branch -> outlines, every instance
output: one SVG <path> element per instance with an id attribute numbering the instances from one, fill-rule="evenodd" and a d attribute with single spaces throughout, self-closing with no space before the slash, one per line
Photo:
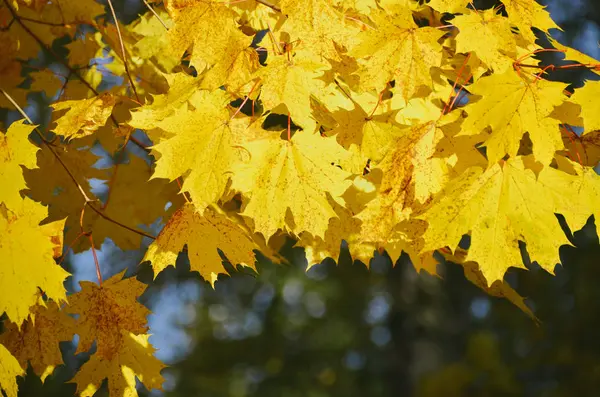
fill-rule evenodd
<path id="1" fill-rule="evenodd" d="M 145 5 L 152 13 L 167 31 L 168 31 L 168 28 L 166 24 L 159 15 L 146 0 L 142 0 Z"/>
<path id="2" fill-rule="evenodd" d="M 111 0 L 108 0 L 108 4 L 112 14 L 115 24 L 120 45 L 122 54 L 123 61 L 126 73 L 128 77 L 132 91 L 133 91 L 138 102 L 140 102 L 140 100 L 129 70 L 127 58 L 118 20 Z"/>
<path id="3" fill-rule="evenodd" d="M 255 0 L 256 2 L 266 6 L 272 9 L 277 12 L 282 12 L 280 7 L 273 4 L 266 0 Z"/>

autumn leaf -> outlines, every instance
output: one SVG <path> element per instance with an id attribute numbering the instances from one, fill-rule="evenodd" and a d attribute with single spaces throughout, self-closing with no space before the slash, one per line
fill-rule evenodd
<path id="1" fill-rule="evenodd" d="M 581 106 L 581 116 L 584 122 L 584 133 L 593 131 L 600 130 L 600 106 L 597 102 L 597 96 L 600 89 L 600 82 L 596 81 L 586 81 L 585 85 L 579 89 L 575 90 L 574 94 L 570 97 L 570 101 Z"/>
<path id="2" fill-rule="evenodd" d="M 235 59 L 240 52 L 251 44 L 252 38 L 244 35 L 238 28 L 235 12 L 225 6 L 223 2 L 211 1 L 191 3 L 184 1 L 174 1 L 168 3 L 167 10 L 171 16 L 174 23 L 173 28 L 169 29 L 168 36 L 171 48 L 178 54 L 182 54 L 185 50 L 190 49 L 191 53 L 190 64 L 200 72 L 215 67 L 222 63 L 231 63 L 231 59 Z M 226 73 L 225 67 L 222 73 Z"/>
<path id="3" fill-rule="evenodd" d="M 534 27 L 545 32 L 552 28 L 561 29 L 551 18 L 549 13 L 544 9 L 545 7 L 537 3 L 536 0 L 504 0 L 503 4 L 506 10 L 510 23 L 518 28 L 520 33 L 530 42 L 534 42 L 536 38 L 531 28 Z"/>
<path id="4" fill-rule="evenodd" d="M 213 287 L 219 273 L 226 273 L 217 250 L 222 250 L 225 255 L 234 265 L 241 264 L 254 269 L 255 256 L 253 250 L 258 248 L 246 231 L 225 215 L 217 213 L 212 209 L 208 209 L 201 215 L 192 204 L 186 204 L 175 213 L 171 217 L 155 241 L 151 244 L 142 261 L 151 261 L 155 277 L 164 269 L 170 265 L 174 265 L 180 251 L 187 245 L 187 252 L 192 271 L 198 271 L 203 278 L 211 283 Z"/>
<path id="5" fill-rule="evenodd" d="M 41 290 L 50 298 L 59 303 L 66 300 L 66 293 L 63 283 L 69 273 L 56 264 L 54 258 L 62 255 L 64 220 L 40 225 L 41 221 L 47 216 L 47 208 L 25 197 L 20 205 L 8 208 L 0 202 L 0 231 L 1 235 L 0 254 L 3 259 L 3 266 L 0 271 L 0 289 L 2 293 L 0 301 L 0 312 L 6 312 L 9 319 L 20 327 L 30 314 L 30 307 L 36 303 Z M 19 277 L 22 273 L 27 273 L 28 277 Z"/>
<path id="6" fill-rule="evenodd" d="M 23 166 L 31 169 L 36 167 L 36 153 L 39 149 L 29 141 L 28 136 L 36 126 L 24 124 L 24 120 L 20 120 L 11 124 L 6 134 L 0 133 L 0 183 L 4 188 L 0 190 L 0 203 L 4 203 L 9 208 L 15 208 L 21 205 L 22 199 L 19 192 L 27 187 L 23 174 Z"/>
<path id="7" fill-rule="evenodd" d="M 57 126 L 52 130 L 58 135 L 64 136 L 68 139 L 84 137 L 93 133 L 99 128 L 104 125 L 111 114 L 115 103 L 115 98 L 109 94 L 103 94 L 103 95 L 85 100 L 76 100 L 57 102 L 52 105 L 55 111 L 68 109 L 67 112 L 56 120 Z"/>
<path id="8" fill-rule="evenodd" d="M 441 65 L 441 45 L 436 42 L 445 34 L 439 30 L 429 27 L 418 28 L 411 15 L 406 9 L 399 8 L 400 12 L 392 15 L 381 12 L 375 13 L 371 16 L 377 24 L 377 29 L 369 29 L 359 34 L 360 43 L 351 49 L 350 55 L 364 60 L 358 73 L 360 77 L 360 83 L 363 90 L 372 89 L 382 91 L 390 80 L 395 80 L 396 90 L 405 100 L 411 99 L 419 86 L 431 86 L 430 68 Z"/>
<path id="9" fill-rule="evenodd" d="M 487 65 L 496 71 L 500 73 L 506 70 L 514 61 L 513 59 L 516 55 L 516 43 L 507 18 L 498 13 L 493 9 L 479 11 L 470 11 L 463 15 L 456 16 L 452 21 L 453 25 L 457 27 L 460 32 L 456 39 L 456 51 L 462 53 L 469 52 L 473 52 Z M 473 40 L 473 37 L 485 37 L 487 40 Z"/>
<path id="10" fill-rule="evenodd" d="M 139 335 L 120 329 L 115 337 L 120 341 L 112 358 L 104 358 L 96 353 L 82 366 L 71 381 L 77 383 L 77 393 L 83 397 L 92 397 L 100 387 L 104 379 L 108 379 L 108 390 L 110 396 L 138 396 L 136 388 L 136 377 L 148 388 L 162 390 L 162 384 L 164 380 L 160 372 L 165 366 L 153 354 L 155 350 L 148 341 L 150 335 L 145 334 Z"/>
<path id="11" fill-rule="evenodd" d="M 69 297 L 68 313 L 80 315 L 76 322 L 77 332 L 80 337 L 76 353 L 87 351 L 92 347 L 92 342 L 97 341 L 97 350 L 94 356 L 110 362 L 119 355 L 127 337 L 121 332 L 131 332 L 137 335 L 147 333 L 147 322 L 146 317 L 151 312 L 136 300 L 145 291 L 146 285 L 133 278 L 123 279 L 124 270 L 99 285 L 93 282 L 85 281 L 80 282 L 81 290 Z"/>
<path id="12" fill-rule="evenodd" d="M 545 164 L 549 163 L 557 150 L 564 149 L 558 126 L 559 121 L 549 117 L 555 106 L 560 105 L 564 99 L 563 91 L 567 85 L 563 83 L 529 79 L 511 69 L 501 74 L 496 74 L 482 78 L 468 88 L 471 93 L 483 97 L 465 108 L 469 115 L 463 124 L 461 135 L 473 135 L 478 134 L 487 127 L 491 127 L 491 134 L 485 141 L 487 157 L 491 167 L 506 154 L 512 157 L 516 155 L 523 135 L 528 132 L 533 143 L 533 153 L 536 159 Z"/>
<path id="13" fill-rule="evenodd" d="M 152 147 L 153 152 L 158 154 L 159 158 L 152 178 L 166 178 L 172 181 L 182 175 L 186 174 L 181 190 L 189 193 L 196 207 L 201 210 L 219 199 L 224 192 L 230 177 L 230 170 L 236 157 L 232 149 L 232 133 L 228 122 L 231 116 L 225 106 L 229 99 L 228 94 L 220 89 L 210 92 L 205 91 L 198 95 L 195 102 L 197 108 L 193 110 L 182 107 L 169 117 L 155 123 L 154 127 L 160 128 L 168 137 Z"/>
<path id="14" fill-rule="evenodd" d="M 502 164 L 496 164 L 485 171 L 477 167 L 471 168 L 450 183 L 421 218 L 428 222 L 429 226 L 424 236 L 426 243 L 424 249 L 435 249 L 446 246 L 454 250 L 463 235 L 471 231 L 472 241 L 466 260 L 477 262 L 484 277 L 490 286 L 496 280 L 502 281 L 505 272 L 510 266 L 524 268 L 518 242 L 525 241 L 530 258 L 536 261 L 549 272 L 553 272 L 555 264 L 559 262 L 558 248 L 568 242 L 554 214 L 566 210 L 565 202 L 569 200 L 562 193 L 560 186 L 569 176 L 551 168 L 543 168 L 537 177 L 527 165 L 532 163 L 532 157 L 515 157 Z"/>
<path id="15" fill-rule="evenodd" d="M 314 124 L 311 114 L 310 101 L 311 94 L 315 94 L 322 90 L 325 84 L 317 78 L 321 75 L 320 71 L 324 69 L 324 65 L 308 59 L 300 59 L 288 60 L 284 55 L 270 58 L 266 67 L 259 69 L 257 76 L 261 78 L 262 83 L 261 92 L 261 99 L 264 105 L 269 108 L 274 108 L 281 104 L 285 105 L 295 123 L 299 124 L 309 130 Z"/>
<path id="16" fill-rule="evenodd" d="M 7 397 L 17 397 L 18 389 L 16 377 L 25 375 L 25 371 L 21 367 L 17 359 L 0 343 L 0 388 L 5 392 Z"/>
<path id="17" fill-rule="evenodd" d="M 253 141 L 244 146 L 250 154 L 249 162 L 234 166 L 233 188 L 251 197 L 242 214 L 253 219 L 256 231 L 262 233 L 267 241 L 279 229 L 295 232 L 306 231 L 314 235 L 323 236 L 330 218 L 336 216 L 326 197 L 327 192 L 334 197 L 341 195 L 351 182 L 345 180 L 350 174 L 335 166 L 328 158 L 345 157 L 343 148 L 336 143 L 334 138 L 324 138 L 306 131 L 298 131 L 290 141 L 284 140 L 275 135 L 270 138 Z M 288 208 L 293 219 L 287 218 Z"/>
<path id="18" fill-rule="evenodd" d="M 17 359 L 23 369 L 27 368 L 29 362 L 35 372 L 43 382 L 47 376 L 53 372 L 56 366 L 63 364 L 62 354 L 59 345 L 59 341 L 71 341 L 75 332 L 75 320 L 58 307 L 54 301 L 43 302 L 40 298 L 40 303 L 32 308 L 32 318 L 36 320 L 28 319 L 22 324 L 21 329 L 13 322 L 5 323 L 5 330 L 0 336 L 0 341 Z"/>

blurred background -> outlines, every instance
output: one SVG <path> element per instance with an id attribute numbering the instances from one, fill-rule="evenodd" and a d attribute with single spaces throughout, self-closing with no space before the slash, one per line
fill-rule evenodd
<path id="1" fill-rule="evenodd" d="M 213 289 L 195 273 L 190 273 L 188 260 L 182 253 L 175 268 L 164 270 L 153 283 L 149 264 L 137 266 L 149 241 L 138 251 L 122 251 L 107 238 L 98 252 L 104 279 L 124 269 L 150 285 L 140 300 L 154 312 L 149 318 L 152 345 L 158 348 L 156 356 L 171 366 L 163 372 L 166 379 L 163 392 L 140 389 L 140 395 L 180 397 L 188 396 L 231 397 L 417 396 L 432 397 L 502 396 L 571 397 L 600 396 L 600 296 L 600 249 L 592 218 L 582 231 L 566 231 L 573 246 L 563 246 L 560 251 L 561 264 L 556 267 L 554 277 L 531 263 L 526 263 L 530 271 L 510 270 L 505 279 L 521 294 L 540 321 L 539 325 L 507 300 L 490 297 L 466 280 L 461 266 L 446 261 L 438 266 L 439 277 L 416 273 L 405 255 L 394 266 L 386 255 L 373 258 L 368 271 L 364 263 L 353 262 L 347 251 L 307 270 L 303 251 L 288 240 L 281 252 L 293 265 L 275 265 L 260 257 L 257 276 L 230 268 L 232 277 L 221 277 Z M 546 0 L 551 16 L 565 31 L 551 31 L 558 40 L 600 60 L 600 2 L 596 0 Z M 73 396 L 75 384 L 65 384 L 89 355 L 85 353 L 74 356 L 76 339 L 61 345 L 65 362 L 43 383 L 28 370 L 28 376 L 19 382 L 20 396 Z M 78 281 L 97 279 L 90 251 L 75 255 L 70 254 L 64 265 L 75 275 L 68 280 L 71 293 L 79 289 Z M 38 93 L 30 96 L 26 111 L 38 123 L 48 122 L 50 99 Z M 146 10 L 139 0 L 115 1 L 119 16 L 125 24 Z M 562 70 L 552 77 L 579 87 L 585 79 L 598 79 L 590 71 Z M 6 125 L 20 117 L 17 112 L 1 111 L 0 116 Z M 157 234 L 162 225 L 158 220 L 151 231 Z M 475 1 L 478 8 L 495 2 Z M 48 65 L 50 61 L 40 56 L 39 65 Z M 104 387 L 96 395 L 107 395 Z"/>

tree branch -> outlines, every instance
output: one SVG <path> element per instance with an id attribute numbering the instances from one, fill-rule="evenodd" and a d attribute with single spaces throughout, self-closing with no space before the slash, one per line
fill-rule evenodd
<path id="1" fill-rule="evenodd" d="M 281 13 L 282 12 L 280 7 L 273 4 L 266 0 L 255 0 L 256 2 L 266 6 L 276 11 Z"/>
<path id="2" fill-rule="evenodd" d="M 120 45 L 122 54 L 123 61 L 126 73 L 128 77 L 132 91 L 133 91 L 138 102 L 140 102 L 140 100 L 129 70 L 127 58 L 124 45 L 123 40 L 120 29 L 118 20 L 111 0 L 108 0 L 108 4 L 112 14 L 115 24 Z"/>

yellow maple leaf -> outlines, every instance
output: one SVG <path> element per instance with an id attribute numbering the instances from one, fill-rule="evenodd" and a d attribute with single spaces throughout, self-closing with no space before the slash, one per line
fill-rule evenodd
<path id="1" fill-rule="evenodd" d="M 361 86 L 363 90 L 374 89 L 381 92 L 390 80 L 395 80 L 395 90 L 406 100 L 411 99 L 419 86 L 432 86 L 430 71 L 432 67 L 441 65 L 442 57 L 442 46 L 437 42 L 445 33 L 432 27 L 418 27 L 412 18 L 412 13 L 407 8 L 399 8 L 400 12 L 392 15 L 381 12 L 371 14 L 377 25 L 377 29 L 369 29 L 359 34 L 360 42 L 350 50 L 350 55 L 359 58 L 363 58 L 359 72 Z"/>
<path id="2" fill-rule="evenodd" d="M 239 28 L 236 21 L 237 17 L 236 13 L 219 1 L 190 2 L 182 0 L 168 2 L 167 9 L 172 18 L 174 25 L 167 34 L 171 46 L 175 53 L 182 54 L 186 49 L 191 49 L 190 65 L 196 68 L 199 73 L 216 66 L 222 62 L 230 62 L 231 58 L 235 58 L 242 50 L 251 44 L 252 38 L 243 34 Z"/>
<path id="3" fill-rule="evenodd" d="M 456 38 L 456 51 L 463 53 L 472 51 L 487 65 L 495 71 L 499 73 L 505 71 L 508 67 L 512 66 L 513 59 L 516 55 L 516 43 L 507 18 L 498 13 L 493 9 L 486 10 L 470 11 L 466 14 L 457 16 L 452 20 L 452 24 L 456 26 L 460 32 Z M 485 40 L 476 40 L 475 37 L 485 37 Z"/>
<path id="4" fill-rule="evenodd" d="M 466 7 L 469 3 L 469 0 L 431 0 L 427 5 L 439 12 L 444 13 L 444 12 L 449 13 L 460 13 L 465 11 Z"/>
<path id="5" fill-rule="evenodd" d="M 558 126 L 560 121 L 549 117 L 555 107 L 561 104 L 564 99 L 563 91 L 568 84 L 543 80 L 533 80 L 510 69 L 501 74 L 495 74 L 481 79 L 469 87 L 470 92 L 483 98 L 468 105 L 465 109 L 469 114 L 462 126 L 462 132 L 458 135 L 476 135 L 490 125 L 491 133 L 485 142 L 489 164 L 493 165 L 507 154 L 512 157 L 516 155 L 523 135 L 528 132 L 533 143 L 533 153 L 537 160 L 545 164 L 549 164 L 556 151 L 564 148 Z"/>
<path id="6" fill-rule="evenodd" d="M 553 21 L 545 7 L 537 3 L 536 0 L 506 0 L 502 2 L 506 10 L 510 23 L 518 28 L 520 33 L 529 41 L 533 43 L 536 39 L 535 35 L 530 28 L 534 27 L 545 32 L 552 28 L 562 29 Z"/>
<path id="7" fill-rule="evenodd" d="M 581 106 L 581 116 L 583 120 L 584 133 L 593 131 L 600 130 L 600 106 L 598 103 L 598 93 L 600 89 L 600 82 L 596 81 L 586 81 L 584 86 L 576 90 L 570 98 L 570 101 Z"/>
<path id="8" fill-rule="evenodd" d="M 489 286 L 496 280 L 502 281 L 505 272 L 511 266 L 523 268 L 518 241 L 525 241 L 530 256 L 549 272 L 553 272 L 555 264 L 559 262 L 558 248 L 568 242 L 554 214 L 559 213 L 573 215 L 576 207 L 581 207 L 580 216 L 569 216 L 580 224 L 583 212 L 587 212 L 586 220 L 592 213 L 592 206 L 567 204 L 574 199 L 563 194 L 573 177 L 561 171 L 548 167 L 543 168 L 537 176 L 526 164 L 532 164 L 532 156 L 510 158 L 504 165 L 496 164 L 484 171 L 478 167 L 472 167 L 450 183 L 434 201 L 429 209 L 420 217 L 428 222 L 429 226 L 424 235 L 426 249 L 435 249 L 446 246 L 454 249 L 463 235 L 471 231 L 472 240 L 466 260 L 477 262 Z"/>
<path id="9" fill-rule="evenodd" d="M 136 385 L 136 377 L 149 389 L 162 389 L 163 378 L 160 371 L 166 366 L 153 355 L 155 350 L 149 342 L 150 334 L 137 335 L 122 329 L 116 330 L 120 342 L 113 357 L 107 359 L 95 353 L 80 369 L 71 381 L 77 383 L 77 393 L 83 397 L 92 397 L 100 387 L 104 379 L 108 378 L 108 392 L 110 396 L 122 396 L 133 397 L 138 396 Z"/>
<path id="10" fill-rule="evenodd" d="M 267 66 L 258 70 L 256 75 L 262 79 L 261 100 L 266 108 L 272 109 L 281 104 L 285 105 L 295 123 L 300 125 L 304 128 L 311 130 L 315 123 L 311 115 L 310 97 L 324 88 L 324 83 L 319 78 L 325 68 L 324 65 L 299 56 L 290 60 L 284 55 L 279 56 L 269 57 Z"/>
<path id="11" fill-rule="evenodd" d="M 91 60 L 95 57 L 100 49 L 98 43 L 90 33 L 83 36 L 74 38 L 74 40 L 64 46 L 69 50 L 69 58 L 70 64 L 75 65 L 87 66 Z"/>
<path id="12" fill-rule="evenodd" d="M 58 125 L 52 130 L 58 135 L 62 135 L 68 140 L 83 137 L 92 134 L 106 123 L 112 112 L 115 102 L 115 97 L 108 93 L 99 96 L 84 100 L 70 100 L 53 103 L 51 106 L 57 111 L 69 109 L 66 113 L 55 120 Z"/>
<path id="13" fill-rule="evenodd" d="M 142 261 L 151 260 L 155 278 L 161 271 L 170 265 L 174 265 L 180 251 L 187 245 L 187 251 L 192 271 L 198 271 L 202 277 L 213 285 L 217 279 L 219 273 L 226 273 L 217 250 L 221 249 L 233 265 L 240 264 L 254 269 L 255 257 L 253 250 L 258 248 L 249 235 L 239 226 L 226 216 L 218 213 L 211 209 L 206 209 L 202 215 L 192 205 L 188 203 L 171 216 L 166 225 L 157 238 L 149 247 Z"/>
<path id="14" fill-rule="evenodd" d="M 224 91 L 218 89 L 198 96 L 193 111 L 183 107 L 178 110 L 171 116 L 154 123 L 154 127 L 158 127 L 170 136 L 152 147 L 153 152 L 158 154 L 159 158 L 152 178 L 167 178 L 171 181 L 185 174 L 185 179 L 181 189 L 185 192 L 189 192 L 192 200 L 198 209 L 202 210 L 212 203 L 217 201 L 223 194 L 230 177 L 229 171 L 236 157 L 232 147 L 233 138 L 229 124 L 230 114 L 226 106 L 229 101 L 229 95 Z"/>
<path id="15" fill-rule="evenodd" d="M 0 336 L 0 341 L 18 360 L 22 368 L 26 369 L 29 361 L 34 372 L 44 381 L 46 377 L 52 373 L 57 365 L 63 364 L 62 355 L 59 346 L 59 341 L 71 341 L 75 332 L 74 319 L 61 310 L 54 301 L 42 302 L 31 309 L 35 322 L 29 319 L 24 322 L 20 329 L 14 322 L 5 323 L 5 330 Z"/>
<path id="16" fill-rule="evenodd" d="M 36 167 L 36 152 L 40 149 L 29 141 L 28 136 L 36 126 L 24 124 L 24 120 L 19 120 L 11 124 L 6 133 L 0 132 L 0 184 L 3 188 L 0 191 L 0 203 L 4 203 L 9 208 L 13 208 L 21 205 L 22 199 L 19 192 L 27 187 L 21 166 L 31 169 Z"/>
<path id="17" fill-rule="evenodd" d="M 395 122 L 396 112 L 388 112 L 381 114 L 369 115 L 358 103 L 354 102 L 354 110 L 339 109 L 331 114 L 338 124 L 326 134 L 331 136 L 334 135 L 339 143 L 349 151 L 352 145 L 359 146 L 361 154 L 367 159 L 371 160 L 375 163 L 379 162 L 385 154 L 391 141 L 400 134 L 401 126 Z"/>
<path id="18" fill-rule="evenodd" d="M 325 0 L 309 0 L 301 2 L 293 0 L 280 0 L 281 12 L 288 17 L 280 30 L 289 33 L 291 43 L 297 43 L 298 48 L 308 49 L 322 61 L 326 59 L 339 59 L 334 43 L 347 47 L 351 47 L 359 30 L 351 19 L 346 19 L 344 14 L 334 8 L 331 1 Z"/>
<path id="19" fill-rule="evenodd" d="M 22 368 L 17 359 L 0 343 L 0 388 L 6 393 L 7 397 L 17 397 L 18 391 L 18 386 L 16 380 L 17 376 L 24 376 L 26 372 Z"/>
<path id="20" fill-rule="evenodd" d="M 547 33 L 546 36 L 551 44 L 557 49 L 563 52 L 565 55 L 564 59 L 569 60 L 576 61 L 586 66 L 590 66 L 589 70 L 595 73 L 600 75 L 600 61 L 592 57 L 573 48 L 565 46 L 560 43 L 554 39 Z"/>
<path id="21" fill-rule="evenodd" d="M 395 228 L 400 222 L 407 220 L 412 212 L 412 207 L 418 203 L 414 200 L 426 201 L 433 194 L 438 192 L 443 186 L 447 172 L 442 161 L 438 159 L 430 159 L 442 134 L 437 130 L 435 122 L 431 122 L 405 129 L 389 146 L 389 150 L 381 162 L 373 167 L 384 172 L 383 173 L 377 197 L 366 205 L 366 208 L 356 216 L 363 221 L 361 228 L 361 238 L 383 247 L 392 236 Z"/>
<path id="22" fill-rule="evenodd" d="M 259 69 L 259 59 L 257 51 L 253 48 L 247 46 L 243 46 L 236 51 L 231 51 L 226 54 L 227 58 L 209 70 L 204 74 L 201 86 L 204 89 L 212 90 L 224 85 L 232 92 L 237 92 L 243 86 L 251 81 L 254 74 Z"/>
<path id="23" fill-rule="evenodd" d="M 153 95 L 153 100 L 151 104 L 147 104 L 138 108 L 131 112 L 131 119 L 128 123 L 131 127 L 149 130 L 156 127 L 155 123 L 164 119 L 170 116 L 177 110 L 186 105 L 190 99 L 196 95 L 206 96 L 207 91 L 199 91 L 199 87 L 201 79 L 191 76 L 185 73 L 175 73 L 171 74 L 163 74 L 168 83 L 169 89 L 165 94 Z"/>
<path id="24" fill-rule="evenodd" d="M 0 254 L 4 263 L 0 271 L 0 290 L 2 294 L 0 301 L 0 312 L 6 312 L 9 319 L 20 327 L 30 314 L 30 307 L 36 303 L 40 288 L 48 297 L 59 303 L 66 300 L 66 295 L 63 281 L 70 274 L 56 264 L 54 258 L 62 255 L 62 243 L 64 224 L 64 220 L 40 225 L 41 221 L 47 216 L 47 208 L 25 197 L 20 205 L 8 208 L 0 202 Z M 19 276 L 27 273 L 27 277 Z"/>
<path id="25" fill-rule="evenodd" d="M 91 348 L 93 342 L 97 341 L 97 349 L 95 357 L 110 361 L 119 354 L 124 342 L 122 332 L 131 332 L 135 334 L 144 334 L 147 330 L 147 316 L 151 312 L 136 300 L 145 291 L 146 285 L 138 281 L 135 277 L 123 279 L 125 270 L 104 281 L 101 285 L 88 281 L 80 281 L 81 291 L 69 296 L 69 304 L 66 309 L 68 313 L 80 315 L 76 321 L 77 333 L 80 337 L 76 353 L 87 351 Z"/>
<path id="26" fill-rule="evenodd" d="M 279 229 L 288 230 L 295 233 L 306 231 L 314 235 L 323 237 L 329 223 L 329 219 L 336 216 L 325 194 L 330 193 L 334 198 L 341 195 L 351 182 L 345 179 L 351 174 L 337 167 L 328 159 L 348 156 L 347 152 L 336 142 L 334 137 L 325 138 L 307 131 L 297 131 L 289 142 L 276 135 L 266 139 L 257 140 L 244 145 L 250 154 L 250 159 L 247 163 L 235 164 L 233 176 L 233 189 L 240 191 L 251 199 L 241 214 L 253 218 L 256 231 L 262 233 L 267 241 Z M 286 218 L 289 209 L 292 219 Z"/>

